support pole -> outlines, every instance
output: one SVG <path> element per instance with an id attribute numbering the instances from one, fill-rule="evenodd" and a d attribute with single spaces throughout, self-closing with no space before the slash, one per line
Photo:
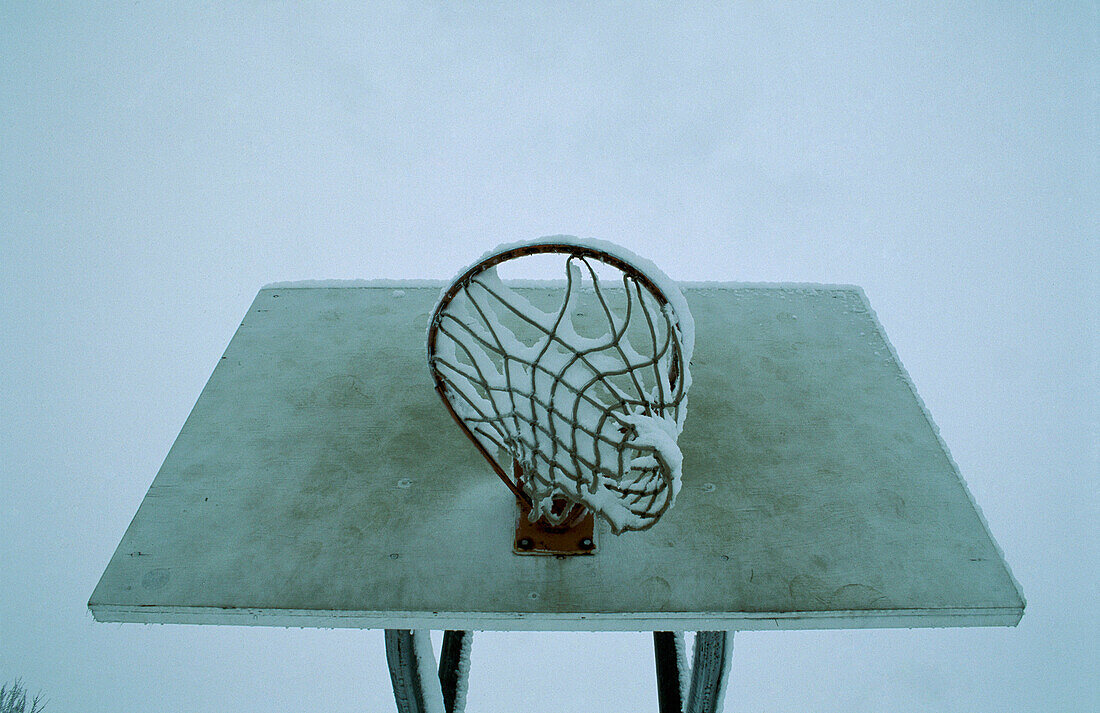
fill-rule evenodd
<path id="1" fill-rule="evenodd" d="M 691 677 L 691 686 L 684 713 L 715 713 L 721 708 L 732 655 L 732 633 L 723 631 L 696 632 Z"/>
<path id="2" fill-rule="evenodd" d="M 466 683 L 468 679 L 470 649 L 472 641 L 472 632 L 447 630 L 444 634 L 440 658 L 438 674 L 446 713 L 460 713 L 464 710 Z"/>
<path id="3" fill-rule="evenodd" d="M 696 633 L 692 665 L 688 666 L 682 652 L 684 634 L 677 632 L 653 632 L 657 681 L 659 713 L 715 713 L 720 709 L 724 696 L 732 651 L 732 632 L 713 631 Z M 690 687 L 683 685 L 690 677 Z"/>
<path id="4" fill-rule="evenodd" d="M 674 632 L 653 631 L 659 713 L 683 713 L 683 696 L 681 688 L 681 663 L 676 640 L 683 634 Z"/>
<path id="5" fill-rule="evenodd" d="M 388 665 L 398 713 L 431 713 L 425 699 L 424 681 L 421 679 L 417 648 L 413 630 L 393 630 L 387 629 L 385 633 L 385 641 Z"/>
<path id="6" fill-rule="evenodd" d="M 434 672 L 434 659 L 427 633 L 408 630 L 385 630 L 387 659 L 398 713 L 435 713 L 441 705 L 446 713 L 463 713 L 465 702 L 465 695 L 472 631 L 445 631 L 437 677 L 424 672 Z M 681 654 L 680 633 L 653 632 L 659 707 L 660 713 L 717 713 L 723 701 L 732 653 L 732 632 L 710 631 L 696 633 L 693 659 L 690 672 Z M 689 674 L 691 682 L 685 698 L 682 682 Z M 431 690 L 438 682 L 439 689 Z"/>
<path id="7" fill-rule="evenodd" d="M 438 680 L 428 672 L 435 672 L 434 658 L 427 632 L 420 632 L 422 639 L 418 642 L 417 633 L 410 630 L 385 630 L 385 642 L 389 671 L 398 713 L 437 713 L 441 694 L 444 713 L 463 713 L 472 631 L 445 631 L 438 670 Z"/>

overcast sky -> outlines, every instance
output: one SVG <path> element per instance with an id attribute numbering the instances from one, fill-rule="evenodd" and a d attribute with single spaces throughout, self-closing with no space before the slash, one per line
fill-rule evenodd
<path id="1" fill-rule="evenodd" d="M 443 278 L 498 243 L 564 232 L 613 240 L 654 261 L 675 279 L 838 282 L 862 285 L 969 484 L 1029 601 L 1019 628 L 738 634 L 726 711 L 1095 711 L 1099 701 L 1097 347 L 1100 21 L 1096 3 L 873 4 L 729 3 L 726 10 L 553 3 L 371 5 L 372 10 L 301 9 L 298 3 L 208 3 L 181 11 L 162 3 L 0 3 L 0 661 L 0 679 L 19 677 L 51 698 L 50 711 L 389 711 L 392 706 L 380 632 L 96 624 L 86 610 L 87 599 L 200 391 L 259 286 L 274 280 L 337 278 Z M 483 635 L 476 637 L 468 711 L 514 711 L 601 710 L 656 709 L 649 635 Z"/>

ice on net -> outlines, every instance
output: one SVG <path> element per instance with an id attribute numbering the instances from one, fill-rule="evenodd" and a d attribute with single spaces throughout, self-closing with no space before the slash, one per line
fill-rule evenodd
<path id="1" fill-rule="evenodd" d="M 552 522 L 568 517 L 554 500 L 577 502 L 604 516 L 616 533 L 648 528 L 673 504 L 680 489 L 682 454 L 676 442 L 686 419 L 690 350 L 693 334 L 691 316 L 677 286 L 661 274 L 643 273 L 664 293 L 665 305 L 637 280 L 624 274 L 622 284 L 609 291 L 601 282 L 587 257 L 565 256 L 566 286 L 558 306 L 536 305 L 528 297 L 502 283 L 493 267 L 477 274 L 436 313 L 437 332 L 433 363 L 452 408 L 506 473 L 514 460 L 522 466 L 522 486 L 532 499 L 531 518 L 545 517 Z M 628 259 L 632 266 L 646 263 L 636 256 Z M 616 256 L 630 255 L 616 246 Z"/>

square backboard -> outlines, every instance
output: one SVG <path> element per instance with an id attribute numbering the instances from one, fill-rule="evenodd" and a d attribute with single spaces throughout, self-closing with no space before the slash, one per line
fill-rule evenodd
<path id="1" fill-rule="evenodd" d="M 1015 625 L 1023 614 L 1024 599 L 927 412 L 859 288 L 815 285 L 696 285 L 683 288 L 697 325 L 688 416 L 682 435 L 683 486 L 675 506 L 652 529 L 613 537 L 602 524 L 597 555 L 575 557 L 524 557 L 512 553 L 516 500 L 454 424 L 433 388 L 426 362 L 425 331 L 442 283 L 312 285 L 306 283 L 261 289 L 203 391 L 88 603 L 98 621 L 380 628 L 631 631 Z"/>

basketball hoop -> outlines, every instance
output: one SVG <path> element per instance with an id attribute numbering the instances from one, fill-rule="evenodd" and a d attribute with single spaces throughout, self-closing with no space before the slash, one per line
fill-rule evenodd
<path id="1" fill-rule="evenodd" d="M 614 533 L 650 528 L 672 505 L 679 490 L 682 455 L 677 443 L 686 415 L 693 328 L 687 305 L 675 284 L 644 260 L 608 243 L 582 243 L 570 238 L 551 238 L 496 250 L 462 273 L 443 293 L 431 317 L 428 334 L 428 363 L 439 393 L 452 416 L 529 513 L 529 519 L 560 530 L 578 524 L 590 511 L 606 519 Z M 496 266 L 536 254 L 561 254 L 564 258 L 565 285 L 536 305 L 525 291 L 502 283 Z M 611 267 L 621 277 L 621 286 L 606 287 L 597 275 L 596 262 Z M 581 335 L 582 325 L 599 333 Z"/>

